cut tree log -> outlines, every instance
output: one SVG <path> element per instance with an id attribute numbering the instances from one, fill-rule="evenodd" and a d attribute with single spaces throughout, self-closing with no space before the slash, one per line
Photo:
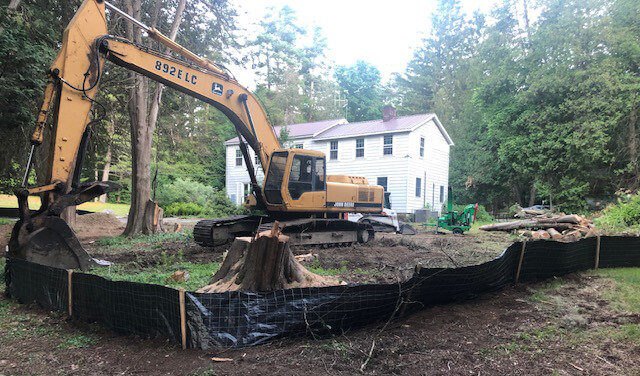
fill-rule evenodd
<path id="1" fill-rule="evenodd" d="M 522 229 L 542 229 L 555 228 L 558 230 L 565 230 L 571 228 L 571 224 L 569 223 L 546 222 L 542 223 L 535 220 L 523 220 L 521 221 L 517 221 L 500 223 L 484 225 L 480 227 L 480 230 L 487 231 L 508 231 Z"/>
<path id="2" fill-rule="evenodd" d="M 562 239 L 563 235 L 554 228 L 548 228 L 547 231 L 551 238 L 555 240 L 559 240 Z"/>
<path id="3" fill-rule="evenodd" d="M 532 238 L 535 239 L 550 239 L 551 237 L 551 235 L 545 230 L 540 230 L 532 232 Z"/>
<path id="4" fill-rule="evenodd" d="M 337 278 L 320 276 L 310 272 L 296 260 L 289 247 L 289 237 L 281 234 L 276 221 L 271 230 L 260 233 L 256 239 L 249 237 L 236 238 L 229 250 L 220 268 L 211 279 L 210 284 L 197 290 L 200 293 L 206 293 L 230 291 L 270 291 L 295 287 L 309 287 L 332 286 L 340 284 Z"/>
<path id="5" fill-rule="evenodd" d="M 583 237 L 579 230 L 573 230 L 575 231 L 571 231 L 565 234 L 562 239 L 565 241 L 569 242 L 573 242 L 578 240 Z"/>
<path id="6" fill-rule="evenodd" d="M 574 214 L 575 215 L 569 215 L 550 217 L 546 217 L 534 218 L 537 222 L 544 223 L 566 223 L 579 224 L 584 219 L 579 216 Z"/>

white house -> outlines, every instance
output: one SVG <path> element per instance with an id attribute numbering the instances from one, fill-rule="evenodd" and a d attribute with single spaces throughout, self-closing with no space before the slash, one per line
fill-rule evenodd
<path id="1" fill-rule="evenodd" d="M 389 192 L 392 208 L 401 213 L 412 213 L 417 209 L 427 207 L 440 211 L 447 194 L 449 163 L 449 147 L 455 145 L 435 114 L 425 114 L 397 117 L 393 108 L 389 106 L 385 108 L 383 119 L 363 122 L 349 123 L 344 119 L 288 125 L 289 139 L 287 147 L 297 147 L 322 151 L 327 155 L 327 174 L 366 176 L 370 184 L 380 184 Z M 226 142 L 226 190 L 233 203 L 241 204 L 245 196 L 249 191 L 249 177 L 239 148 L 238 139 L 234 138 Z M 260 181 L 263 177 L 263 171 L 258 167 L 257 176 Z M 276 134 L 279 134 L 281 127 L 275 127 Z M 251 150 L 252 158 L 257 159 Z"/>

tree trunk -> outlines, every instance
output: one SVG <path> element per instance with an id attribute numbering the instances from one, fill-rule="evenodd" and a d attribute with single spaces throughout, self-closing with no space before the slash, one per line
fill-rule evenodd
<path id="1" fill-rule="evenodd" d="M 151 104 L 149 104 L 149 79 L 131 71 L 130 76 L 134 84 L 130 91 L 129 111 L 132 143 L 132 173 L 131 204 L 126 228 L 124 234 L 129 236 L 141 233 L 149 234 L 156 231 L 156 227 L 148 227 L 154 223 L 155 210 L 145 210 L 153 206 L 148 203 L 151 199 L 151 155 L 153 136 L 156 125 L 159 108 L 159 103 L 162 93 L 162 85 L 158 84 Z M 170 37 L 175 38 L 181 22 L 186 0 L 181 0 L 177 9 L 176 16 L 172 25 Z M 138 20 L 141 15 L 141 0 L 127 0 L 126 4 L 128 13 Z M 140 30 L 128 22 L 127 27 L 128 38 L 138 44 L 143 44 Z"/>
<path id="2" fill-rule="evenodd" d="M 528 12 L 528 5 L 527 0 L 523 0 L 524 15 L 525 29 L 527 36 L 527 46 L 530 47 L 531 39 L 530 24 Z"/>
<path id="3" fill-rule="evenodd" d="M 112 150 L 112 139 L 114 131 L 114 126 L 111 122 L 107 130 L 108 131 L 109 141 L 107 146 L 107 150 L 105 156 L 105 163 L 103 169 L 101 180 L 104 182 L 109 181 L 109 176 L 111 164 Z M 99 202 L 106 203 L 107 199 L 107 194 L 99 196 Z"/>
<path id="4" fill-rule="evenodd" d="M 530 192 L 529 200 L 529 204 L 528 206 L 530 207 L 536 204 L 535 203 L 535 202 L 537 191 L 535 184 L 536 183 L 532 183 L 531 185 Z"/>
<path id="5" fill-rule="evenodd" d="M 271 230 L 260 233 L 256 239 L 246 237 L 236 238 L 228 252 L 219 270 L 215 274 L 209 284 L 197 291 L 207 293 L 229 291 L 272 291 L 286 288 L 299 287 L 315 287 L 337 285 L 339 280 L 331 277 L 322 277 L 310 272 L 299 263 L 290 251 L 288 237 L 280 234 L 277 222 Z"/>
<path id="6" fill-rule="evenodd" d="M 637 119 L 638 105 L 635 99 L 630 113 L 628 123 L 628 138 L 629 160 L 632 165 L 633 169 L 632 173 L 633 173 L 634 188 L 638 187 L 639 177 L 638 157 L 637 140 L 637 134 L 636 129 Z"/>

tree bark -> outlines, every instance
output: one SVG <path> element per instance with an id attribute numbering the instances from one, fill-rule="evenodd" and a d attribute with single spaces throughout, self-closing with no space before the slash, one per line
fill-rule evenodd
<path id="1" fill-rule="evenodd" d="M 162 93 L 162 85 L 158 84 L 151 103 L 149 103 L 149 79 L 131 71 L 130 76 L 134 84 L 130 90 L 129 111 L 132 143 L 132 172 L 131 205 L 124 234 L 129 236 L 141 233 L 147 234 L 156 231 L 155 227 L 149 227 L 154 221 L 149 219 L 155 217 L 155 210 L 145 210 L 151 207 L 149 203 L 151 196 L 151 155 L 153 136 L 156 126 L 160 100 Z M 181 22 L 186 0 L 181 0 L 176 11 L 176 17 L 173 22 L 170 36 L 174 40 Z M 141 0 L 126 0 L 127 12 L 136 19 L 141 19 Z M 127 32 L 129 39 L 138 44 L 142 44 L 141 30 L 127 22 Z"/>
<path id="2" fill-rule="evenodd" d="M 105 156 L 105 162 L 102 173 L 101 180 L 104 182 L 109 181 L 109 176 L 111 164 L 112 150 L 112 139 L 114 131 L 114 127 L 113 123 L 110 123 L 107 130 L 108 131 L 109 141 L 107 146 L 107 150 Z M 107 194 L 99 196 L 99 202 L 106 203 L 107 199 Z"/>

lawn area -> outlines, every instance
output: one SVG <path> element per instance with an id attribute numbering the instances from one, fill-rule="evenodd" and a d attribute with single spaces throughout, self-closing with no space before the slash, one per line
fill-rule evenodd
<path id="1" fill-rule="evenodd" d="M 99 202 L 87 202 L 78 206 L 78 209 L 94 212 L 102 212 L 106 210 L 111 210 L 115 216 L 125 216 L 128 214 L 130 205 L 126 204 L 103 203 Z M 0 208 L 17 208 L 18 205 L 16 197 L 12 195 L 0 194 Z M 40 198 L 36 196 L 29 196 L 29 207 L 32 209 L 38 209 L 40 206 Z"/>

